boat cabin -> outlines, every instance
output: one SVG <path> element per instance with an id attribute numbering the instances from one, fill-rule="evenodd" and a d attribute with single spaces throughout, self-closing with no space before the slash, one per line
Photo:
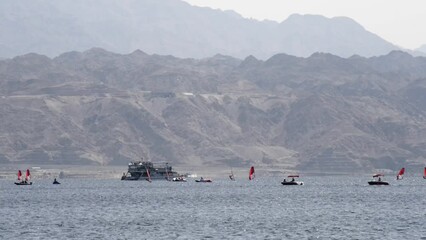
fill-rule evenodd
<path id="1" fill-rule="evenodd" d="M 389 183 L 385 181 L 383 181 L 384 176 L 385 175 L 380 173 L 378 174 L 374 174 L 373 176 L 373 180 L 368 182 L 369 185 L 389 185 Z"/>
<path id="2" fill-rule="evenodd" d="M 284 185 L 302 185 L 305 183 L 298 181 L 295 180 L 300 177 L 298 176 L 300 175 L 288 175 L 287 178 L 286 178 L 281 182 L 283 186 Z"/>

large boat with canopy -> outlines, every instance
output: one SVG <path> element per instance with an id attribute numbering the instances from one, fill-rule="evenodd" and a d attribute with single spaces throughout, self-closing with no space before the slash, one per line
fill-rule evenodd
<path id="1" fill-rule="evenodd" d="M 153 180 L 164 180 L 171 181 L 175 178 L 181 177 L 177 172 L 173 171 L 172 167 L 167 163 L 156 163 L 155 165 L 149 161 L 140 161 L 138 162 L 133 162 L 129 163 L 127 173 L 124 173 L 121 180 L 145 180 L 150 182 Z"/>

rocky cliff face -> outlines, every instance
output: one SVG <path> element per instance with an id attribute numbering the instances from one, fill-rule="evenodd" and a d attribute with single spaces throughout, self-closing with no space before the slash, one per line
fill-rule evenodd
<path id="1" fill-rule="evenodd" d="M 426 148 L 426 58 L 414 57 L 402 52 L 393 52 L 385 56 L 368 58 L 359 57 L 343 58 L 328 54 L 314 54 L 306 59 L 280 54 L 264 61 L 251 57 L 242 60 L 220 55 L 203 59 L 182 59 L 169 56 L 149 55 L 139 50 L 127 55 L 114 54 L 98 48 L 83 52 L 69 52 L 52 59 L 33 53 L 0 62 L 0 162 L 30 162 L 34 163 L 122 165 L 145 156 L 155 161 L 166 161 L 187 166 L 242 167 L 252 164 L 269 169 L 294 169 L 316 172 L 353 172 L 381 168 L 394 170 L 402 166 L 414 167 L 425 164 Z"/>

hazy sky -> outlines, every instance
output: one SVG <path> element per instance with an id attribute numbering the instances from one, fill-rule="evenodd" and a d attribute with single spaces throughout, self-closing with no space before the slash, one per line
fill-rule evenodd
<path id="1" fill-rule="evenodd" d="M 368 30 L 401 47 L 412 49 L 417 48 L 426 43 L 426 0 L 184 0 L 192 5 L 201 6 L 207 6 L 216 9 L 229 10 L 233 10 L 245 17 L 262 20 L 266 19 L 273 20 L 280 22 L 284 20 L 290 15 L 294 13 L 307 14 L 316 14 L 328 17 L 345 16 L 352 18 L 363 26 Z"/>

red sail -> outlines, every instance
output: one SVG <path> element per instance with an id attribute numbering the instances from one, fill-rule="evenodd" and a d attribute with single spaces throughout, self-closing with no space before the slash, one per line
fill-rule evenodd
<path id="1" fill-rule="evenodd" d="M 18 170 L 18 181 L 21 181 L 22 179 L 22 175 L 21 170 Z"/>
<path id="2" fill-rule="evenodd" d="M 424 174 L 423 178 L 426 179 L 426 166 L 424 169 Z"/>
<path id="3" fill-rule="evenodd" d="M 401 168 L 401 169 L 398 174 L 397 176 L 397 180 L 401 180 L 402 179 L 405 172 L 405 168 Z"/>
<path id="4" fill-rule="evenodd" d="M 249 174 L 249 180 L 250 180 L 254 179 L 255 175 L 254 176 L 255 171 L 253 165 L 250 169 Z"/>
<path id="5" fill-rule="evenodd" d="M 28 168 L 26 171 L 26 176 L 25 180 L 28 181 L 30 180 L 30 172 Z"/>

